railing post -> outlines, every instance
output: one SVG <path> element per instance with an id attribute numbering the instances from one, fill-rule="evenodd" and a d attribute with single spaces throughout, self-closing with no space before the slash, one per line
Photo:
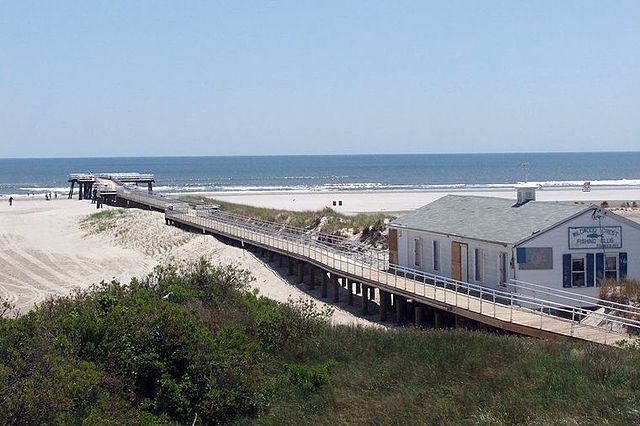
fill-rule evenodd
<path id="1" fill-rule="evenodd" d="M 512 324 L 513 320 L 513 294 L 511 294 L 510 297 L 510 321 Z"/>

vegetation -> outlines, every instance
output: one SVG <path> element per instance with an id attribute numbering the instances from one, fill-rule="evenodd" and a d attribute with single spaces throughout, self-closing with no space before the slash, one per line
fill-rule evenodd
<path id="1" fill-rule="evenodd" d="M 600 298 L 624 304 L 633 304 L 637 305 L 640 301 L 640 281 L 630 278 L 626 278 L 620 281 L 613 279 L 609 279 L 605 280 L 600 288 L 599 293 Z"/>
<path id="2" fill-rule="evenodd" d="M 86 216 L 80 220 L 80 225 L 83 230 L 90 231 L 97 233 L 101 233 L 108 230 L 117 227 L 118 221 L 124 218 L 129 214 L 129 210 L 122 208 L 117 209 L 106 209 Z"/>
<path id="3" fill-rule="evenodd" d="M 294 227 L 317 230 L 324 233 L 349 237 L 355 235 L 363 236 L 361 240 L 386 245 L 386 238 L 380 238 L 386 231 L 386 224 L 394 217 L 380 213 L 361 213 L 353 215 L 347 215 L 339 213 L 328 207 L 318 211 L 295 211 L 257 207 L 227 202 L 200 196 L 190 196 L 181 198 L 185 201 L 193 203 L 200 202 L 219 205 L 223 211 L 248 216 L 262 220 L 290 225 Z"/>
<path id="4" fill-rule="evenodd" d="M 124 285 L 115 282 L 105 283 L 71 297 L 50 300 L 20 318 L 0 318 L 0 424 L 191 424 L 197 415 L 197 424 L 227 423 L 290 424 L 370 424 L 443 423 L 494 424 L 592 423 L 637 424 L 640 420 L 640 352 L 586 344 L 555 343 L 515 337 L 460 331 L 399 330 L 395 331 L 327 326 L 327 312 L 318 311 L 312 304 L 297 302 L 281 304 L 259 297 L 248 289 L 249 273 L 229 267 L 214 267 L 202 261 L 196 264 L 158 268 L 149 279 Z"/>

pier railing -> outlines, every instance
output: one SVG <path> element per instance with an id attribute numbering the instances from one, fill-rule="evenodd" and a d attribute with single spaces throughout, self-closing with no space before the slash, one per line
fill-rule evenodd
<path id="1" fill-rule="evenodd" d="M 358 256 L 358 251 L 352 251 L 303 235 L 277 231 L 281 225 L 263 221 L 239 218 L 235 215 L 215 213 L 206 217 L 198 215 L 193 211 L 166 210 L 166 218 L 172 220 L 249 243 L 278 251 L 294 257 L 301 258 L 356 280 L 361 280 L 430 302 L 451 306 L 498 320 L 557 334 L 608 344 L 630 339 L 640 333 L 640 322 L 632 318 L 626 318 L 611 312 L 611 306 L 602 312 L 578 307 L 572 307 L 558 301 L 519 292 L 515 283 L 509 289 L 495 289 L 436 275 L 390 263 L 385 256 L 382 260 L 370 255 Z M 558 294 L 549 288 L 544 295 Z M 596 323 L 582 321 L 586 318 L 596 319 Z M 601 307 L 598 303 L 590 306 Z"/>
<path id="2" fill-rule="evenodd" d="M 165 197 L 159 194 L 125 189 L 124 187 L 119 186 L 116 190 L 116 196 L 122 199 L 125 199 L 139 204 L 144 205 L 163 211 L 170 208 L 178 208 L 188 206 L 187 204 L 174 199 Z"/>

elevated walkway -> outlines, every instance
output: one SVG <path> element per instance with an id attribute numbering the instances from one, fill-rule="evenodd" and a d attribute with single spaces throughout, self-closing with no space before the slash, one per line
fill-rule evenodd
<path id="1" fill-rule="evenodd" d="M 164 211 L 167 223 L 237 241 L 244 246 L 251 246 L 298 261 L 300 272 L 305 264 L 323 273 L 323 284 L 329 275 L 338 286 L 338 279 L 379 290 L 381 315 L 388 307 L 389 294 L 403 303 L 411 299 L 415 306 L 423 305 L 494 327 L 523 335 L 554 340 L 575 339 L 610 345 L 638 340 L 635 336 L 640 334 L 640 308 L 577 295 L 561 290 L 554 290 L 538 284 L 511 281 L 505 289 L 494 289 L 400 266 L 389 262 L 388 252 L 343 238 L 220 211 L 190 209 L 188 203 L 142 191 L 131 191 L 121 187 L 116 187 L 117 205 Z M 568 301 L 577 301 L 592 308 L 571 307 Z"/>

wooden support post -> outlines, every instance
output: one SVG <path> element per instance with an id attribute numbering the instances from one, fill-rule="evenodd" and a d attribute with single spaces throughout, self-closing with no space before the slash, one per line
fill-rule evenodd
<path id="1" fill-rule="evenodd" d="M 434 328 L 437 329 L 441 328 L 442 322 L 442 317 L 441 313 L 438 309 L 434 309 Z"/>
<path id="2" fill-rule="evenodd" d="M 347 282 L 348 300 L 348 305 L 353 306 L 353 281 L 347 278 L 345 278 L 346 282 Z"/>
<path id="3" fill-rule="evenodd" d="M 71 181 L 70 191 L 68 197 L 68 199 L 72 199 L 74 189 L 75 181 Z"/>
<path id="4" fill-rule="evenodd" d="M 269 251 L 268 256 L 268 261 L 269 263 L 273 263 L 274 261 L 274 253 L 273 251 Z"/>
<path id="5" fill-rule="evenodd" d="M 284 266 L 284 255 L 280 255 L 282 254 L 278 255 L 278 267 L 280 267 L 280 268 Z"/>
<path id="6" fill-rule="evenodd" d="M 79 198 L 77 199 L 82 200 L 83 198 L 83 184 L 79 182 L 78 186 L 79 194 Z"/>
<path id="7" fill-rule="evenodd" d="M 368 299 L 366 296 L 367 290 L 367 286 L 363 284 L 361 284 L 362 288 L 361 307 L 361 313 L 364 315 L 368 314 Z"/>
<path id="8" fill-rule="evenodd" d="M 308 285 L 310 290 L 313 290 L 315 287 L 315 282 L 316 278 L 315 277 L 316 267 L 312 265 L 310 265 L 309 270 L 309 278 Z"/>
<path id="9" fill-rule="evenodd" d="M 423 325 L 423 305 L 415 301 L 414 302 L 414 324 L 418 327 L 422 327 Z"/>
<path id="10" fill-rule="evenodd" d="M 304 262 L 300 261 L 298 263 L 298 283 L 300 284 L 304 282 Z"/>
<path id="11" fill-rule="evenodd" d="M 380 300 L 380 306 L 379 304 L 380 312 L 380 321 L 387 321 L 388 300 L 389 293 L 383 290 L 379 290 Z"/>
<path id="12" fill-rule="evenodd" d="M 148 192 L 152 192 L 153 188 L 152 187 L 152 182 L 148 182 Z"/>
<path id="13" fill-rule="evenodd" d="M 361 283 L 357 282 L 355 283 L 356 289 L 356 294 L 360 294 L 361 290 Z"/>
<path id="14" fill-rule="evenodd" d="M 336 275 L 332 274 L 331 277 L 332 277 L 333 287 L 333 302 L 338 304 L 339 300 L 339 292 L 340 288 L 339 277 Z"/>
<path id="15" fill-rule="evenodd" d="M 406 303 L 406 299 L 405 298 L 400 296 L 394 295 L 395 302 L 396 308 L 396 323 L 401 326 L 404 322 L 405 316 Z"/>
<path id="16" fill-rule="evenodd" d="M 328 296 L 328 292 L 327 290 L 328 284 L 328 277 L 327 273 L 323 271 L 322 277 L 321 290 L 321 298 L 325 298 L 325 300 Z"/>
<path id="17" fill-rule="evenodd" d="M 370 287 L 369 295 L 369 299 L 373 301 L 375 301 L 375 294 L 376 288 L 374 287 Z"/>
<path id="18" fill-rule="evenodd" d="M 288 275 L 290 276 L 294 274 L 294 259 L 290 257 L 287 257 L 288 265 Z"/>

